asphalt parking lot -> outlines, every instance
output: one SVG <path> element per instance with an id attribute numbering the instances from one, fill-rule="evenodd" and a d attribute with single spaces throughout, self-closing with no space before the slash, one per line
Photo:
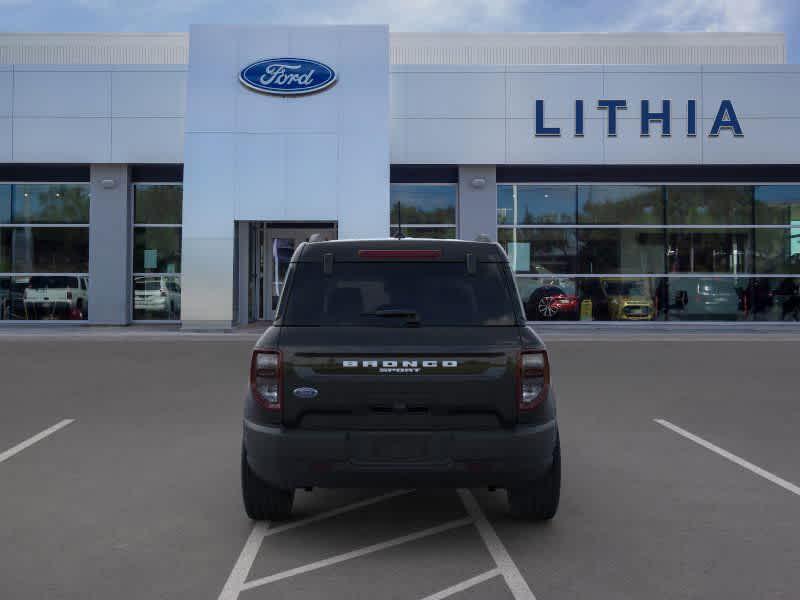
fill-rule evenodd
<path id="1" fill-rule="evenodd" d="M 183 598 L 306 599 L 536 598 L 540 599 L 710 599 L 797 598 L 800 587 L 800 402 L 799 337 L 752 334 L 679 336 L 547 335 L 559 398 L 564 475 L 561 509 L 549 524 L 520 523 L 505 514 L 505 492 L 482 490 L 318 490 L 298 492 L 294 519 L 286 524 L 253 525 L 243 514 L 239 491 L 240 409 L 254 335 L 33 335 L 0 331 L 0 598 L 95 599 Z"/>

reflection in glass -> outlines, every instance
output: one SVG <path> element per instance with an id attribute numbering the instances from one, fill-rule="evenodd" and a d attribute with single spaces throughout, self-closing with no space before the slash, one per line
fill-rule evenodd
<path id="1" fill-rule="evenodd" d="M 657 186 L 619 185 L 615 186 L 591 185 L 578 187 L 579 222 L 585 224 L 663 224 L 663 186 Z"/>
<path id="2" fill-rule="evenodd" d="M 139 224 L 182 224 L 182 197 L 183 189 L 181 184 L 136 184 L 134 188 L 134 223 Z"/>
<path id="3" fill-rule="evenodd" d="M 39 273 L 80 273 L 88 271 L 89 248 L 89 228 L 78 228 L 15 227 L 0 229 L 0 272 Z"/>
<path id="4" fill-rule="evenodd" d="M 753 278 L 747 291 L 749 295 L 748 302 L 748 314 L 754 320 L 783 321 L 800 321 L 800 278 L 784 277 L 782 278 Z"/>
<path id="5" fill-rule="evenodd" d="M 576 293 L 576 284 L 574 279 L 551 277 L 534 278 L 530 277 L 517 277 L 516 280 L 525 311 L 527 319 L 532 321 L 565 320 L 578 320 L 579 299 Z"/>
<path id="6" fill-rule="evenodd" d="M 690 278 L 669 278 L 668 283 L 669 319 L 674 320 L 744 320 L 747 315 L 747 300 L 749 279 L 743 278 Z"/>
<path id="7" fill-rule="evenodd" d="M 179 320 L 181 308 L 181 290 L 179 277 L 163 275 L 142 275 L 133 277 L 133 291 L 134 299 L 133 320 Z"/>
<path id="8" fill-rule="evenodd" d="M 456 227 L 402 227 L 402 237 L 415 238 L 446 239 L 456 239 Z M 397 225 L 391 225 L 391 233 L 392 237 L 398 237 L 400 232 Z"/>
<path id="9" fill-rule="evenodd" d="M 86 320 L 88 316 L 88 276 L 42 275 L 0 277 L 0 320 Z"/>
<path id="10" fill-rule="evenodd" d="M 761 274 L 782 273 L 800 273 L 800 220 L 797 227 L 782 229 L 755 229 L 755 236 L 756 242 L 755 261 L 756 272 Z"/>
<path id="11" fill-rule="evenodd" d="M 577 239 L 575 229 L 537 229 L 529 228 L 517 229 L 503 228 L 498 230 L 498 240 L 508 255 L 513 270 L 522 273 L 527 272 L 543 275 L 551 273 L 574 273 L 576 266 Z"/>
<path id="12" fill-rule="evenodd" d="M 668 244 L 667 253 L 669 272 L 702 273 L 726 273 L 735 274 L 752 272 L 752 230 L 738 229 L 734 230 L 714 229 L 692 229 L 688 230 L 669 230 L 668 235 Z"/>
<path id="13" fill-rule="evenodd" d="M 392 223 L 415 224 L 456 225 L 457 184 L 390 184 Z"/>
<path id="14" fill-rule="evenodd" d="M 499 185 L 498 190 L 498 224 L 515 224 L 520 225 L 543 224 L 575 224 L 576 196 L 576 186 Z"/>
<path id="15" fill-rule="evenodd" d="M 755 186 L 755 223 L 759 225 L 792 225 L 800 228 L 800 186 L 784 185 L 767 185 L 763 186 Z"/>
<path id="16" fill-rule="evenodd" d="M 180 273 L 181 265 L 181 229 L 176 227 L 134 227 L 134 243 L 133 266 L 134 272 L 149 272 Z"/>
<path id="17" fill-rule="evenodd" d="M 579 263 L 579 273 L 605 273 L 609 274 L 624 273 L 662 273 L 664 268 L 664 235 L 661 229 L 578 229 Z"/>
<path id="18" fill-rule="evenodd" d="M 664 288 L 666 280 L 662 278 L 615 278 L 584 278 L 579 281 L 580 296 L 582 304 L 582 318 L 587 319 L 591 315 L 591 320 L 612 321 L 648 321 L 665 318 L 666 306 L 664 300 L 665 292 Z"/>
<path id="19" fill-rule="evenodd" d="M 753 224 L 753 186 L 667 186 L 667 224 L 674 225 L 700 225 Z"/>
<path id="20" fill-rule="evenodd" d="M 15 184 L 0 187 L 0 223 L 16 224 L 89 224 L 89 184 Z"/>

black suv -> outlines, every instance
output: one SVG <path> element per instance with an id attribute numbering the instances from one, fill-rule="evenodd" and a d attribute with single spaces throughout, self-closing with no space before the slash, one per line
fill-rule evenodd
<path id="1" fill-rule="evenodd" d="M 559 502 L 561 461 L 555 399 L 547 352 L 540 338 L 528 326 L 505 252 L 497 243 L 431 240 L 351 240 L 301 244 L 293 254 L 273 325 L 261 336 L 253 351 L 245 408 L 241 473 L 245 511 L 254 520 L 288 518 L 296 488 L 327 487 L 418 487 L 425 486 L 506 488 L 511 512 L 524 518 L 551 519 Z"/>

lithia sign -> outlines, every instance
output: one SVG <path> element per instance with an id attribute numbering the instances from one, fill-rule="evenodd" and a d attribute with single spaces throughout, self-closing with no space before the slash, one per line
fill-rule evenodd
<path id="1" fill-rule="evenodd" d="M 672 132 L 671 125 L 671 100 L 662 100 L 661 111 L 657 112 L 651 111 L 649 100 L 641 100 L 640 119 L 640 137 L 649 137 L 651 124 L 660 123 L 661 137 L 670 137 Z M 744 135 L 731 100 L 723 99 L 708 134 L 709 137 L 718 137 L 721 131 L 730 131 L 736 138 Z M 617 112 L 628 108 L 627 101 L 623 99 L 612 100 L 600 99 L 595 109 L 607 112 L 607 137 L 617 137 Z M 535 137 L 561 137 L 561 127 L 546 127 L 544 100 L 538 98 L 535 102 Z M 687 122 L 685 136 L 694 138 L 697 134 L 697 101 L 691 98 L 686 105 Z M 575 102 L 574 136 L 584 137 L 584 101 L 578 98 Z"/>

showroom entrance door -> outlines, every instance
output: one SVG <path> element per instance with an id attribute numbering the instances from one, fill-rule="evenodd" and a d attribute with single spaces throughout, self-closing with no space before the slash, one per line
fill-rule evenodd
<path id="1" fill-rule="evenodd" d="M 297 222 L 290 223 L 259 222 L 250 224 L 250 239 L 249 321 L 272 320 L 279 296 L 283 287 L 288 266 L 295 249 L 303 242 L 332 240 L 337 238 L 337 230 L 336 223 L 319 223 Z"/>

